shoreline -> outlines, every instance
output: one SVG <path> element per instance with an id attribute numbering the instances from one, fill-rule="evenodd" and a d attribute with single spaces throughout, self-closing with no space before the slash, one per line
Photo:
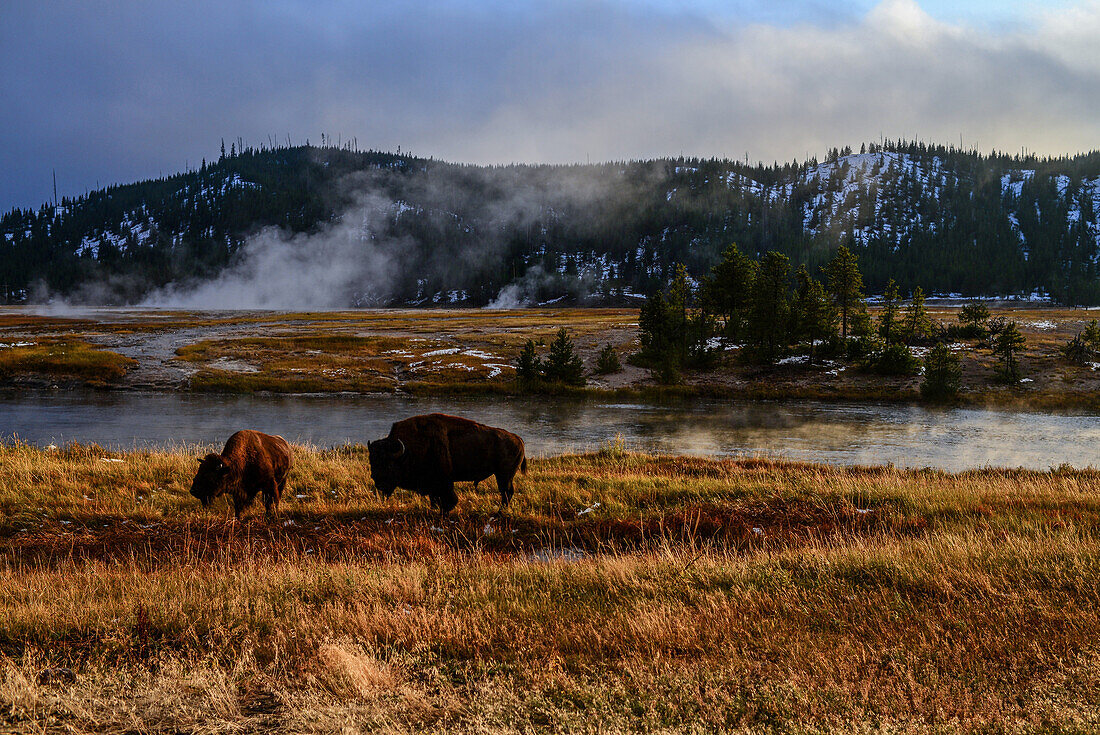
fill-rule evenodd
<path id="1" fill-rule="evenodd" d="M 806 401 L 829 403 L 903 405 L 926 408 L 975 408 L 1022 411 L 1087 412 L 1100 411 L 1100 391 L 1085 391 L 1069 393 L 1042 393 L 1025 388 L 1001 388 L 978 393 L 963 393 L 951 401 L 930 401 L 922 399 L 916 390 L 893 391 L 880 389 L 863 390 L 840 387 L 834 390 L 766 386 L 688 385 L 662 385 L 628 386 L 614 388 L 557 386 L 551 385 L 541 389 L 527 389 L 504 383 L 474 384 L 407 384 L 398 389 L 386 391 L 324 390 L 274 390 L 267 388 L 240 389 L 179 387 L 173 388 L 115 383 L 90 384 L 79 381 L 22 378 L 14 381 L 0 381 L 0 393 L 9 395 L 29 391 L 46 394 L 66 393 L 135 394 L 283 397 L 361 397 L 482 398 L 521 398 L 544 397 L 580 400 L 636 399 L 657 401 L 672 400 L 727 400 L 791 403 Z"/>

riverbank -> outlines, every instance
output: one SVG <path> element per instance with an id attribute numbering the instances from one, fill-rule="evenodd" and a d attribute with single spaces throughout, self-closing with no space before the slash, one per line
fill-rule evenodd
<path id="1" fill-rule="evenodd" d="M 461 486 L 455 517 L 441 524 L 422 499 L 401 491 L 387 502 L 374 496 L 362 448 L 297 449 L 282 516 L 231 523 L 222 504 L 204 512 L 187 492 L 198 448 L 118 453 L 80 446 L 51 450 L 20 445 L 0 447 L 0 729 L 30 732 L 43 729 L 238 732 L 277 729 L 335 733 L 348 727 L 389 732 L 647 731 L 904 732 L 1086 732 L 1100 726 L 1100 653 L 1094 635 L 1100 621 L 1100 472 L 989 470 L 960 473 L 639 455 L 610 443 L 599 452 L 532 460 L 506 516 L 497 516 L 493 482 Z"/>
<path id="2" fill-rule="evenodd" d="M 543 395 L 606 398 L 704 397 L 737 399 L 919 402 L 920 376 L 882 376 L 861 371 L 854 363 L 827 360 L 811 367 L 799 358 L 787 358 L 777 366 L 761 367 L 740 362 L 736 347 L 725 352 L 715 370 L 685 373 L 679 386 L 659 386 L 647 370 L 627 364 L 625 359 L 639 348 L 636 309 L 426 310 L 373 310 L 317 313 L 156 311 L 124 309 L 90 309 L 64 314 L 34 312 L 30 307 L 7 307 L 0 309 L 0 385 L 15 389 L 93 385 L 114 390 L 208 392 L 237 394 L 370 393 L 429 396 L 520 395 L 532 392 L 514 380 L 516 358 L 526 339 L 548 344 L 558 329 L 566 326 L 589 372 L 587 388 L 544 387 Z M 1075 365 L 1062 358 L 1060 348 L 1083 329 L 1094 313 L 1082 310 L 1001 307 L 993 315 L 1015 320 L 1028 341 L 1021 360 L 1024 381 L 1012 387 L 996 382 L 996 359 L 975 340 L 960 340 L 949 345 L 962 363 L 962 383 L 957 405 L 1003 406 L 1044 410 L 1100 408 L 1100 373 L 1093 364 Z M 623 362 L 622 372 L 599 376 L 593 372 L 598 351 L 610 344 Z M 941 323 L 957 323 L 957 308 L 938 307 L 930 315 Z M 89 346 L 104 370 L 88 372 Z M 66 365 L 65 353 L 82 358 L 81 364 Z"/>

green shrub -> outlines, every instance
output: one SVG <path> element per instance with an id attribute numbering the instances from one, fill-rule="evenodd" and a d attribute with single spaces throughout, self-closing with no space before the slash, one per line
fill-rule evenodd
<path id="1" fill-rule="evenodd" d="M 906 346 L 897 342 L 886 346 L 883 350 L 872 357 L 869 363 L 869 367 L 872 371 L 882 375 L 912 375 L 918 373 L 920 366 L 920 360 L 914 356 Z"/>
<path id="2" fill-rule="evenodd" d="M 1095 353 L 1093 349 L 1081 333 L 1074 337 L 1065 345 L 1061 349 L 1063 357 L 1068 361 L 1075 364 L 1082 365 L 1086 364 L 1092 361 Z"/>
<path id="3" fill-rule="evenodd" d="M 928 400 L 937 401 L 948 400 L 955 397 L 958 393 L 961 381 L 961 365 L 958 356 L 952 353 L 944 342 L 940 342 L 933 347 L 924 362 L 925 371 L 920 390 L 922 397 Z"/>
<path id="4" fill-rule="evenodd" d="M 622 366 L 618 355 L 613 346 L 609 344 L 603 347 L 598 354 L 596 362 L 595 372 L 600 375 L 604 375 L 621 372 Z"/>

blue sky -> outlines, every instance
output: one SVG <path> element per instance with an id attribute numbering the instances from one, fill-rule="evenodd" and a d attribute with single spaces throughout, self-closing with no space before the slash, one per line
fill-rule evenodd
<path id="1" fill-rule="evenodd" d="M 529 0 L 525 2 L 438 0 L 367 2 L 117 0 L 109 4 L 8 0 L 0 4 L 0 210 L 37 205 L 49 197 L 54 168 L 62 194 L 168 173 L 217 155 L 220 139 L 319 141 L 321 134 L 357 138 L 361 147 L 404 150 L 450 160 L 478 162 L 607 160 L 680 154 L 786 161 L 869 140 L 903 137 L 1013 151 L 1073 152 L 1100 146 L 1100 0 L 953 3 L 940 0 L 775 0 L 768 2 L 701 0 Z"/>
<path id="2" fill-rule="evenodd" d="M 651 7 L 669 13 L 693 12 L 706 17 L 733 22 L 754 22 L 786 25 L 804 23 L 836 23 L 855 20 L 864 15 L 877 4 L 872 0 L 799 0 L 685 0 L 681 2 L 669 2 L 665 0 L 642 0 Z M 1039 14 L 1072 6 L 1071 0 L 1046 0 L 1042 2 L 1023 0 L 974 0 L 970 1 L 926 0 L 921 5 L 927 13 L 935 18 L 952 23 L 963 23 L 982 28 L 1011 28 L 1025 26 Z"/>

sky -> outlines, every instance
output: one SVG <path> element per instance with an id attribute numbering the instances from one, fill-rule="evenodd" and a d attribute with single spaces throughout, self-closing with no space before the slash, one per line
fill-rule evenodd
<path id="1" fill-rule="evenodd" d="M 1100 147 L 1100 0 L 950 2 L 946 0 L 396 0 L 192 0 L 188 2 L 4 0 L 0 5 L 0 210 L 37 206 L 51 197 L 54 171 L 60 196 L 183 170 L 218 156 L 220 141 L 319 143 L 322 134 L 371 148 L 473 163 L 577 162 L 679 155 L 777 161 L 823 156 L 828 149 L 891 137 L 992 149 L 1060 155 Z"/>

